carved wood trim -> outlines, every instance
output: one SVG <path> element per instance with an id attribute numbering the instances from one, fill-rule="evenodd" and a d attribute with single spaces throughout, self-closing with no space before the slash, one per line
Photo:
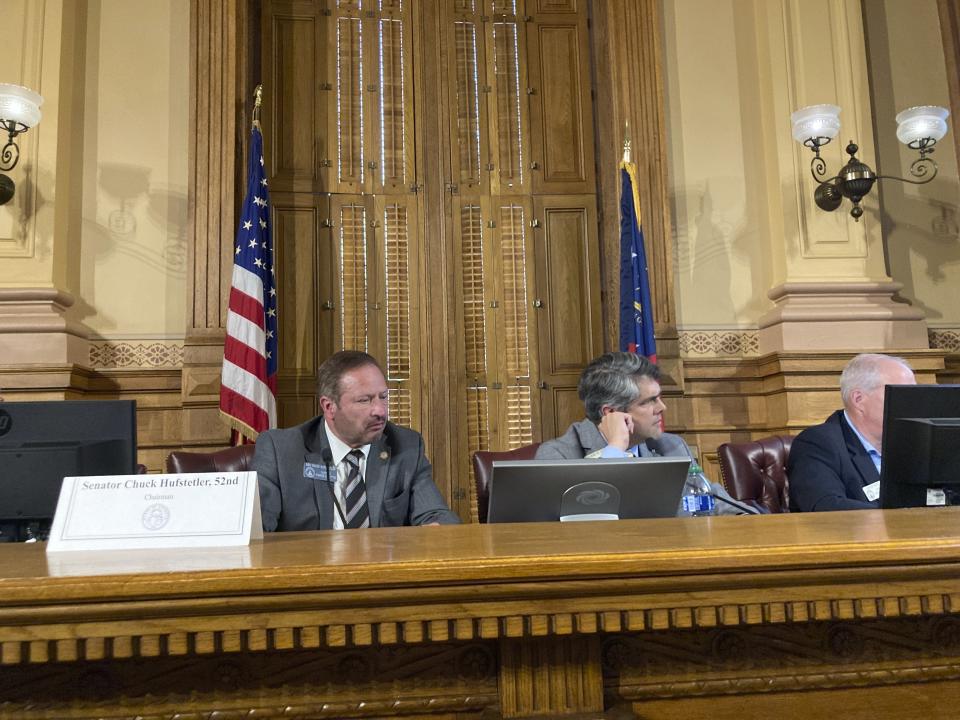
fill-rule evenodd
<path id="1" fill-rule="evenodd" d="M 362 607 L 352 607 L 347 596 L 323 599 L 327 609 L 312 609 L 321 600 L 313 595 L 296 594 L 294 608 L 255 613 L 250 602 L 240 602 L 242 614 L 192 615 L 175 600 L 160 603 L 171 616 L 159 615 L 156 603 L 134 603 L 82 613 L 59 605 L 44 609 L 0 610 L 0 665 L 232 653 L 460 642 L 500 639 L 707 628 L 946 616 L 960 612 L 960 587 L 933 578 L 898 584 L 903 595 L 876 595 L 847 588 L 841 599 L 817 584 L 777 592 L 786 598 L 772 602 L 745 602 L 734 599 L 743 591 L 735 588 L 721 592 L 729 601 L 697 601 L 697 592 L 680 593 L 681 599 L 650 595 L 650 586 L 630 580 L 612 584 L 635 591 L 625 595 L 611 594 L 595 599 L 552 599 L 536 596 L 510 602 L 484 599 L 431 607 L 422 591 L 423 602 L 395 602 L 374 615 Z M 460 598 L 471 596 L 471 590 L 457 587 L 452 593 Z M 590 582 L 593 593 L 611 583 Z M 377 598 L 374 590 L 363 596 L 372 603 Z M 96 615 L 113 618 L 108 622 L 96 619 Z"/>
<path id="2" fill-rule="evenodd" d="M 893 685 L 904 682 L 955 680 L 960 677 L 960 621 L 956 618 L 919 617 L 846 623 L 824 622 L 777 627 L 761 626 L 680 633 L 660 632 L 632 636 L 618 635 L 604 639 L 602 649 L 605 684 L 608 695 L 633 700 L 712 694 L 764 693 L 859 686 Z M 928 655 L 922 672 L 917 672 L 916 661 L 919 653 Z"/>
<path id="3" fill-rule="evenodd" d="M 289 718 L 294 717 L 376 717 L 447 712 L 452 713 L 477 712 L 497 706 L 497 650 L 488 644 L 411 646 L 382 653 L 372 649 L 265 653 L 245 656 L 216 654 L 193 658 L 158 658 L 135 662 L 117 660 L 58 667 L 59 672 L 35 673 L 36 667 L 5 668 L 0 710 L 2 717 L 132 718 L 225 717 Z M 77 671 L 80 682 L 66 682 L 63 671 Z M 120 687 L 124 698 L 117 700 Z"/>
<path id="4" fill-rule="evenodd" d="M 191 68 L 190 166 L 188 224 L 188 328 L 204 330 L 222 328 L 224 324 L 230 272 L 226 271 L 232 261 L 232 249 L 238 202 L 238 188 L 242 188 L 242 156 L 237 151 L 240 145 L 237 110 L 242 108 L 242 90 L 237 70 L 239 58 L 238 30 L 240 10 L 245 7 L 243 0 L 194 0 L 191 4 Z"/>

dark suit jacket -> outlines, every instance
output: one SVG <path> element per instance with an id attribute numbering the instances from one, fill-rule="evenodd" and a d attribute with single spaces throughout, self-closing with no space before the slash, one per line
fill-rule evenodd
<path id="1" fill-rule="evenodd" d="M 787 469 L 791 511 L 822 511 L 878 508 L 878 504 L 867 500 L 863 487 L 879 480 L 879 473 L 859 439 L 843 417 L 843 411 L 837 411 L 822 424 L 806 429 L 794 439 L 788 458 Z"/>
<path id="2" fill-rule="evenodd" d="M 330 486 L 325 479 L 305 477 L 305 463 L 325 469 L 323 452 L 329 445 L 323 425 L 323 417 L 319 416 L 299 426 L 262 432 L 257 439 L 252 469 L 258 472 L 263 527 L 265 531 L 286 531 L 332 529 L 335 510 Z M 379 439 L 372 443 L 366 463 L 365 479 L 371 527 L 417 525 L 433 522 L 455 524 L 460 520 L 448 507 L 433 481 L 431 465 L 425 455 L 422 437 L 412 430 L 388 422 Z M 335 478 L 337 469 L 331 465 L 330 473 Z"/>

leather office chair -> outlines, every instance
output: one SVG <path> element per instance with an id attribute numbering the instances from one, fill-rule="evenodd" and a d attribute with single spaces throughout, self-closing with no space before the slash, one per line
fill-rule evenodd
<path id="1" fill-rule="evenodd" d="M 539 443 L 529 445 L 506 451 L 476 451 L 473 455 L 472 460 L 474 472 L 475 488 L 478 519 L 480 523 L 487 523 L 489 500 L 489 485 L 492 472 L 492 463 L 496 460 L 525 460 L 534 459 Z"/>
<path id="2" fill-rule="evenodd" d="M 722 484 L 734 498 L 744 501 L 752 501 L 773 513 L 789 512 L 789 485 L 785 467 L 794 435 L 766 437 L 758 440 L 740 443 L 725 443 L 719 446 L 718 453 Z"/>
<path id="3" fill-rule="evenodd" d="M 255 446 L 251 444 L 233 447 L 208 453 L 198 453 L 182 451 L 171 452 L 166 459 L 166 472 L 171 473 L 185 473 L 246 471 L 251 469 Z"/>

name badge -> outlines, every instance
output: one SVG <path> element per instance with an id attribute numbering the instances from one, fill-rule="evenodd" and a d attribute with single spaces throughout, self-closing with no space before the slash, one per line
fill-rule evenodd
<path id="1" fill-rule="evenodd" d="M 336 477 L 336 468 L 321 464 L 305 462 L 303 469 L 303 477 L 313 479 L 328 481 L 335 481 Z"/>
<path id="2" fill-rule="evenodd" d="M 86 550 L 236 546 L 248 545 L 251 539 L 262 538 L 262 524 L 256 471 L 239 472 L 83 477 L 68 477 L 63 481 L 46 552 Z"/>
<path id="3" fill-rule="evenodd" d="M 863 492 L 869 501 L 876 501 L 880 495 L 880 480 L 863 487 Z"/>

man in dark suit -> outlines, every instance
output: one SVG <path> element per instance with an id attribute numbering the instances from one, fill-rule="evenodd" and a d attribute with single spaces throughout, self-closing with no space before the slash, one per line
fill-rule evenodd
<path id="1" fill-rule="evenodd" d="M 791 511 L 822 511 L 878 508 L 885 386 L 889 384 L 915 384 L 914 372 L 904 360 L 886 355 L 862 354 L 853 358 L 844 369 L 840 381 L 844 409 L 836 411 L 823 423 L 805 430 L 793 441 L 787 465 Z"/>
<path id="2" fill-rule="evenodd" d="M 325 360 L 318 373 L 318 392 L 322 415 L 293 428 L 266 431 L 257 438 L 253 467 L 258 473 L 264 531 L 284 531 L 459 523 L 459 518 L 448 507 L 434 483 L 431 466 L 424 453 L 423 438 L 415 431 L 387 422 L 388 390 L 383 372 L 373 357 L 360 351 L 342 351 Z"/>
<path id="3" fill-rule="evenodd" d="M 578 386 L 578 393 L 585 406 L 586 418 L 571 425 L 561 437 L 541 443 L 536 454 L 537 459 L 562 459 L 648 457 L 660 456 L 693 458 L 690 450 L 681 437 L 663 431 L 662 420 L 666 407 L 661 397 L 659 367 L 642 356 L 627 352 L 609 352 L 595 359 L 583 370 Z M 711 482 L 711 492 L 723 500 L 716 505 L 716 514 L 744 514 L 721 485 Z"/>

